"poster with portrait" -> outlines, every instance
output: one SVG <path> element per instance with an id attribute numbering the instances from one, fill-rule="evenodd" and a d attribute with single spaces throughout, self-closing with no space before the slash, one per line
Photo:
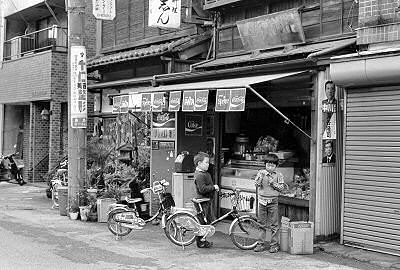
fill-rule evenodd
<path id="1" fill-rule="evenodd" d="M 325 98 L 322 102 L 322 112 L 323 132 L 322 136 L 323 144 L 323 155 L 322 163 L 326 163 L 333 164 L 336 162 L 336 125 L 337 103 L 336 94 L 336 87 L 332 81 L 327 81 L 325 84 Z"/>

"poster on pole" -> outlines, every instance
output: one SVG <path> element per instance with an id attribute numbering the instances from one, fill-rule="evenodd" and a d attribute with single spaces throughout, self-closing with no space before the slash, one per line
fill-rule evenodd
<path id="1" fill-rule="evenodd" d="M 93 8 L 93 14 L 97 19 L 106 20 L 112 20 L 115 18 L 116 14 L 116 7 L 115 0 L 92 0 Z"/>
<path id="2" fill-rule="evenodd" d="M 71 102 L 71 124 L 72 128 L 87 128 L 87 69 L 86 54 L 86 50 L 84 46 L 71 46 L 70 62 L 71 62 L 70 70 Z"/>
<path id="3" fill-rule="evenodd" d="M 149 0 L 149 13 L 148 26 L 153 27 L 175 28 L 179 28 L 181 21 L 181 0 Z"/>

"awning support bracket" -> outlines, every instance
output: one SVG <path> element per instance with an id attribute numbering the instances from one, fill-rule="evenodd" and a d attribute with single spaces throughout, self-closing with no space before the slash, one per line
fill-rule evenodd
<path id="1" fill-rule="evenodd" d="M 310 135 L 298 126 L 293 122 L 279 110 L 272 104 L 254 89 L 249 85 L 245 86 L 249 89 L 265 103 L 282 117 L 284 118 L 284 122 L 287 124 L 291 124 L 303 134 L 307 137 L 314 143 L 314 141 Z"/>

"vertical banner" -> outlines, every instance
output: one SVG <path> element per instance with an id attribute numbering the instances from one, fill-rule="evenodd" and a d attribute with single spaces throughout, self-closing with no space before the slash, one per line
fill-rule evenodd
<path id="1" fill-rule="evenodd" d="M 71 76 L 70 80 L 71 84 L 71 124 L 72 128 L 87 128 L 87 83 L 86 54 L 86 50 L 84 46 L 71 46 L 71 53 L 70 57 L 71 67 Z"/>
<path id="2" fill-rule="evenodd" d="M 175 112 L 153 112 L 152 117 L 151 139 L 154 140 L 173 140 L 176 138 L 175 119 Z"/>
<path id="3" fill-rule="evenodd" d="M 158 27 L 173 28 L 179 28 L 181 21 L 181 0 L 149 0 L 149 11 L 148 26 Z"/>
<path id="4" fill-rule="evenodd" d="M 129 95 L 129 108 L 134 112 L 139 112 L 141 111 L 141 107 L 142 95 L 137 93 L 132 93 L 130 94 Z"/>
<path id="5" fill-rule="evenodd" d="M 187 111 L 189 112 L 194 111 L 195 103 L 195 91 L 184 91 L 183 94 L 182 107 L 182 111 Z"/>
<path id="6" fill-rule="evenodd" d="M 245 104 L 246 88 L 241 88 L 239 89 L 231 89 L 229 111 L 244 111 L 245 109 Z"/>
<path id="7" fill-rule="evenodd" d="M 195 100 L 194 111 L 207 111 L 208 101 L 208 97 L 209 91 L 207 90 L 196 90 L 195 93 Z"/>
<path id="8" fill-rule="evenodd" d="M 115 4 L 116 0 L 92 0 L 93 11 L 92 11 L 95 18 L 103 20 L 112 20 L 115 18 L 116 14 L 116 6 Z"/>
<path id="9" fill-rule="evenodd" d="M 152 94 L 150 93 L 143 93 L 142 96 L 141 107 L 142 111 L 151 111 L 152 101 Z"/>
<path id="10" fill-rule="evenodd" d="M 230 95 L 231 93 L 229 89 L 217 89 L 216 98 L 215 111 L 229 111 L 230 103 Z"/>
<path id="11" fill-rule="evenodd" d="M 336 87 L 332 81 L 327 81 L 325 84 L 325 89 L 326 99 L 322 100 L 322 109 L 323 133 L 322 137 L 323 143 L 323 154 L 322 163 L 335 164 L 336 162 L 336 123 L 337 103 L 336 96 Z"/>
<path id="12" fill-rule="evenodd" d="M 181 96 L 181 91 L 173 91 L 175 92 L 171 92 L 169 96 L 169 106 L 168 110 L 171 111 L 178 111 L 180 110 Z"/>
<path id="13" fill-rule="evenodd" d="M 121 96 L 114 96 L 113 99 L 112 109 L 112 113 L 120 113 L 121 101 Z"/>
<path id="14" fill-rule="evenodd" d="M 162 112 L 165 107 L 165 101 L 164 92 L 159 92 L 161 93 L 154 93 L 153 96 L 152 107 L 152 111 L 157 112 Z"/>
<path id="15" fill-rule="evenodd" d="M 129 95 L 123 95 L 122 97 L 121 95 L 120 108 L 120 113 L 127 113 L 129 108 Z"/>

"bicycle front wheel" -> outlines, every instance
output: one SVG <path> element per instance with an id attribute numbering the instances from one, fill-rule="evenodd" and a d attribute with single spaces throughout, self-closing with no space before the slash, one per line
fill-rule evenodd
<path id="1" fill-rule="evenodd" d="M 260 228 L 258 224 L 255 220 L 250 217 L 241 217 L 241 218 L 234 220 L 231 228 L 230 236 L 233 243 L 239 248 L 243 250 L 247 250 L 254 249 L 260 236 L 262 228 Z"/>
<path id="2" fill-rule="evenodd" d="M 165 226 L 164 231 L 168 239 L 173 243 L 179 246 L 187 246 L 192 244 L 195 240 L 196 235 L 195 234 L 195 228 L 196 230 L 195 224 L 199 224 L 198 220 L 194 215 L 184 212 L 178 212 L 169 217 L 166 223 L 166 228 Z"/>
<path id="3" fill-rule="evenodd" d="M 108 220 L 107 223 L 108 228 L 114 235 L 121 236 L 125 236 L 129 234 L 132 230 L 132 229 L 125 227 L 122 226 L 116 222 L 114 216 L 119 213 L 127 211 L 128 210 L 117 209 L 112 211 L 111 211 L 108 216 Z"/>

